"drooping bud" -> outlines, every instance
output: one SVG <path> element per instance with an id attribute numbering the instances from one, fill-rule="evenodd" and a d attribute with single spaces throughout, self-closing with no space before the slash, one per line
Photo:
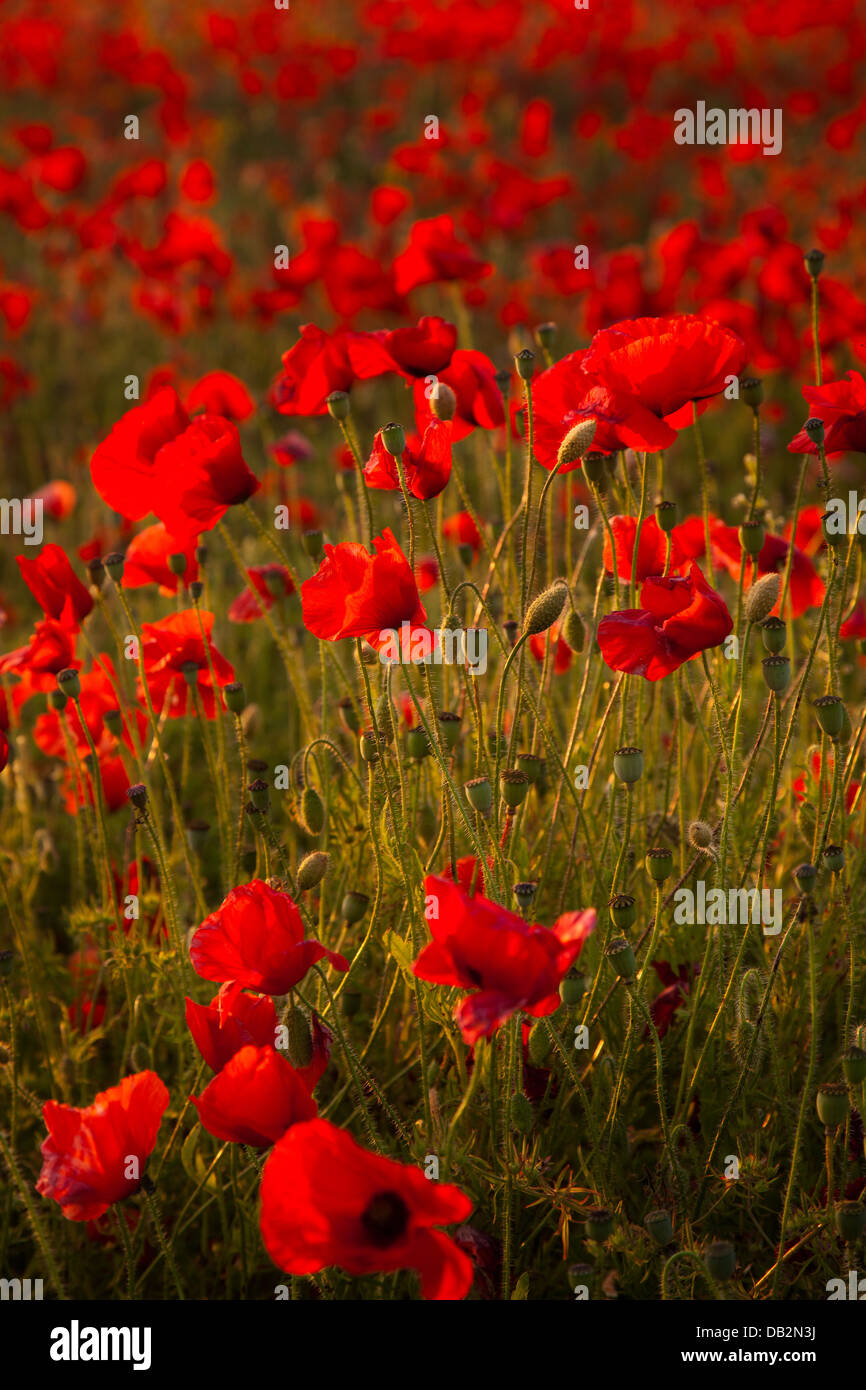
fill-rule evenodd
<path id="1" fill-rule="evenodd" d="M 586 636 L 586 630 L 580 614 L 570 606 L 561 628 L 561 634 L 568 647 L 576 653 L 580 654 L 584 648 Z"/>
<path id="2" fill-rule="evenodd" d="M 307 892 L 316 887 L 322 880 L 327 872 L 330 861 L 330 855 L 323 851 L 315 851 L 304 858 L 298 868 L 297 875 L 297 882 L 300 892 Z"/>
<path id="3" fill-rule="evenodd" d="M 526 613 L 523 630 L 525 634 L 538 635 L 548 630 L 560 615 L 564 607 L 568 591 L 564 583 L 560 581 L 546 588 L 529 606 Z"/>
<path id="4" fill-rule="evenodd" d="M 325 815 L 325 810 L 323 801 L 317 790 L 312 785 L 308 785 L 304 788 L 301 798 L 300 814 L 302 823 L 308 834 L 315 836 L 320 835 L 324 827 Z"/>
<path id="5" fill-rule="evenodd" d="M 557 455 L 557 468 L 565 469 L 581 460 L 587 452 L 594 438 L 598 424 L 594 417 L 586 417 L 571 427 L 560 443 Z"/>
<path id="6" fill-rule="evenodd" d="M 688 825 L 688 837 L 690 845 L 697 850 L 704 851 L 712 847 L 714 839 L 712 828 L 704 821 L 695 820 Z"/>
<path id="7" fill-rule="evenodd" d="M 747 621 L 754 624 L 761 623 L 768 617 L 778 600 L 781 588 L 781 576 L 775 572 L 764 576 L 751 586 L 744 598 L 744 611 Z"/>
<path id="8" fill-rule="evenodd" d="M 438 381 L 432 387 L 429 398 L 430 409 L 435 418 L 441 421 L 448 421 L 453 420 L 457 405 L 457 397 L 452 388 L 446 383 Z"/>
<path id="9" fill-rule="evenodd" d="M 354 924 L 361 920 L 366 913 L 370 900 L 368 895 L 356 890 L 348 890 L 343 898 L 341 908 L 341 916 L 348 924 Z"/>

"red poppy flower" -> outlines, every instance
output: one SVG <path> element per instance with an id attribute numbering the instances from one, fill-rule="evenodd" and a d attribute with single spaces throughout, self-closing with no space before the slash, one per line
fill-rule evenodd
<path id="1" fill-rule="evenodd" d="M 817 790 L 821 784 L 821 753 L 816 749 L 812 754 L 807 766 L 813 783 L 813 790 Z M 832 795 L 834 752 L 828 752 L 825 762 L 825 781 L 821 791 L 821 796 L 828 799 Z M 807 798 L 809 790 L 805 773 L 800 773 L 792 782 L 792 789 L 798 802 L 802 802 Z M 860 787 L 860 783 L 852 779 L 847 785 L 845 792 L 845 803 L 846 815 L 850 813 Z"/>
<path id="2" fill-rule="evenodd" d="M 258 1048 L 275 1045 L 277 1025 L 276 1011 L 270 996 L 239 992 L 230 999 L 226 997 L 229 991 L 220 990 L 208 1005 L 199 1004 L 188 998 L 185 1002 L 185 1018 L 196 1045 L 202 1057 L 214 1072 L 219 1072 L 241 1048 L 252 1045 Z"/>
<path id="3" fill-rule="evenodd" d="M 160 448 L 155 461 L 155 494 L 151 500 L 151 508 L 172 534 L 182 538 L 193 537 L 216 526 L 231 506 L 244 502 L 258 490 L 259 483 L 243 459 L 237 426 L 217 415 L 204 414 L 194 418 L 188 428 Z"/>
<path id="4" fill-rule="evenodd" d="M 261 1189 L 261 1231 L 266 1250 L 279 1268 L 296 1275 L 311 1274 L 334 1264 L 354 1276 L 412 1268 L 420 1271 L 423 1298 L 436 1300 L 460 1300 L 468 1293 L 474 1275 L 471 1261 L 438 1226 L 464 1221 L 472 1210 L 471 1200 L 452 1184 L 429 1181 L 418 1168 L 370 1153 L 359 1145 L 350 1134 L 322 1119 L 294 1126 L 276 1145 L 265 1163 Z"/>
<path id="5" fill-rule="evenodd" d="M 325 546 L 325 557 L 316 573 L 301 585 L 304 626 L 320 639 L 331 641 L 352 637 L 365 637 L 373 646 L 385 640 L 379 634 L 400 629 L 403 622 L 422 625 L 426 618 L 412 570 L 390 528 L 374 540 L 375 554 L 371 556 L 362 544 L 349 542 Z"/>
<path id="6" fill-rule="evenodd" d="M 33 499 L 42 501 L 44 512 L 53 519 L 62 521 L 72 515 L 76 504 L 77 496 L 75 487 L 68 481 L 58 479 L 49 481 L 32 494 Z"/>
<path id="7" fill-rule="evenodd" d="M 161 521 L 145 528 L 133 536 L 124 556 L 123 587 L 129 589 L 157 583 L 162 594 L 175 594 L 181 584 L 187 586 L 198 578 L 198 563 L 195 556 L 198 540 L 197 534 L 179 538 L 168 531 Z M 187 565 L 180 576 L 170 569 L 168 563 L 169 557 L 176 554 L 184 554 Z"/>
<path id="8" fill-rule="evenodd" d="M 860 373 L 852 370 L 847 372 L 844 379 L 819 386 L 805 386 L 802 393 L 810 408 L 810 417 L 822 420 L 825 427 L 824 449 L 828 455 L 850 451 L 866 453 L 866 381 Z M 819 449 L 802 428 L 787 447 L 790 452 L 816 455 Z"/>
<path id="9" fill-rule="evenodd" d="M 78 579 L 64 550 L 58 544 L 46 544 L 36 557 L 19 554 L 16 558 L 22 577 L 47 617 L 61 620 L 68 602 L 75 625 L 80 623 L 93 610 L 94 600 L 85 585 Z"/>
<path id="10" fill-rule="evenodd" d="M 417 499 L 428 500 L 439 495 L 448 483 L 452 467 L 451 444 L 452 428 L 450 422 L 433 419 L 428 425 L 421 440 L 416 436 L 409 436 L 401 458 L 408 489 Z M 376 432 L 371 455 L 364 468 L 364 476 L 369 487 L 386 490 L 399 490 L 400 483 L 395 460 L 382 443 L 382 430 Z"/>
<path id="11" fill-rule="evenodd" d="M 677 434 L 640 401 L 634 392 L 601 384 L 584 369 L 588 351 L 577 351 L 540 373 L 533 381 L 532 388 L 535 457 L 548 471 L 556 466 L 558 451 L 562 441 L 574 425 L 590 417 L 596 419 L 596 430 L 591 448 L 603 453 L 613 453 L 629 447 L 641 450 L 657 450 L 669 447 Z M 568 472 L 580 466 L 576 461 L 560 471 Z"/>
<path id="12" fill-rule="evenodd" d="M 443 522 L 443 534 L 445 538 L 458 545 L 464 544 L 470 546 L 476 558 L 482 546 L 482 538 L 471 515 L 464 510 L 446 517 Z"/>
<path id="13" fill-rule="evenodd" d="M 585 372 L 612 390 L 636 396 L 647 410 L 677 430 L 692 422 L 692 402 L 701 401 L 723 392 L 730 378 L 740 376 L 747 359 L 746 346 L 738 335 L 718 324 L 689 315 L 625 320 L 595 334 L 582 365 Z"/>
<path id="14" fill-rule="evenodd" d="M 189 689 L 187 675 L 194 667 L 196 674 L 194 683 L 206 718 L 214 718 L 216 705 L 211 674 L 211 665 L 219 687 L 224 686 L 234 680 L 234 668 L 210 641 L 215 614 L 202 610 L 187 609 L 154 623 L 142 624 L 142 653 L 147 683 L 156 710 L 166 708 L 170 717 L 181 717 L 186 711 Z M 208 645 L 206 650 L 202 629 Z"/>
<path id="15" fill-rule="evenodd" d="M 262 609 L 270 610 L 277 598 L 286 596 L 294 592 L 294 585 L 287 567 L 274 563 L 269 563 L 264 565 L 250 567 L 247 572 L 259 598 L 247 588 L 230 604 L 227 617 L 234 622 L 247 622 L 254 621 L 262 617 Z"/>
<path id="16" fill-rule="evenodd" d="M 289 895 L 271 888 L 259 879 L 231 890 L 223 902 L 197 929 L 190 948 L 190 956 L 197 973 L 203 978 L 217 982 L 235 982 L 236 986 L 272 995 L 286 994 L 302 980 L 311 966 L 324 958 L 338 971 L 346 971 L 349 965 L 343 956 L 329 950 L 314 939 L 305 940 L 303 924 L 299 910 Z"/>
<path id="17" fill-rule="evenodd" d="M 481 1037 L 488 1037 L 518 1009 L 540 1018 L 559 1008 L 559 984 L 579 954 L 596 923 L 595 909 L 567 913 L 559 918 L 552 929 L 526 923 L 524 919 L 478 894 L 472 896 L 446 878 L 426 877 L 425 894 L 436 901 L 437 915 L 429 919 L 433 942 L 423 949 L 412 970 L 417 977 L 434 983 L 479 991 L 458 1004 L 454 1015 L 466 1042 L 471 1046 Z"/>
<path id="18" fill-rule="evenodd" d="M 138 1192 L 147 1159 L 155 1146 L 161 1119 L 169 1101 L 169 1091 L 154 1071 L 143 1071 L 123 1079 L 120 1084 L 98 1094 L 90 1106 L 79 1108 L 48 1100 L 42 1110 L 49 1135 L 41 1146 L 43 1165 L 36 1187 L 39 1193 L 58 1202 L 66 1218 L 78 1221 L 97 1219 L 115 1203 Z"/>
<path id="19" fill-rule="evenodd" d="M 235 422 L 243 421 L 253 414 L 256 408 L 255 402 L 243 382 L 231 373 L 223 371 L 213 371 L 203 375 L 186 396 L 185 407 L 190 414 L 202 408 L 206 413 L 216 415 Z"/>
<path id="20" fill-rule="evenodd" d="M 598 641 L 604 660 L 611 669 L 642 675 L 653 681 L 663 678 L 703 650 L 720 645 L 733 628 L 733 621 L 722 596 L 710 587 L 696 563 L 691 562 L 687 576 L 651 576 L 644 580 L 640 594 L 641 607 L 612 613 L 601 620 L 598 629 Z"/>
<path id="21" fill-rule="evenodd" d="M 435 556 L 426 555 L 417 559 L 414 573 L 419 593 L 424 593 L 435 587 L 439 581 L 439 567 Z"/>
<path id="22" fill-rule="evenodd" d="M 341 329 L 330 335 L 312 324 L 301 326 L 299 342 L 282 356 L 283 369 L 271 387 L 270 398 L 279 413 L 287 415 L 313 415 L 327 413 L 327 396 L 335 391 L 349 391 L 355 381 L 367 379 L 397 370 L 396 365 L 387 349 L 375 335 Z"/>
<path id="23" fill-rule="evenodd" d="M 13 690 L 13 701 L 16 708 L 35 692 L 56 689 L 56 674 L 68 667 L 78 668 L 82 664 L 75 658 L 75 629 L 48 617 L 35 625 L 33 634 L 28 644 L 0 656 L 0 671 L 22 676 L 21 683 Z"/>
<path id="24" fill-rule="evenodd" d="M 653 515 L 645 517 L 641 529 L 637 563 L 636 578 L 640 581 L 652 575 L 660 575 L 664 572 L 667 549 L 665 535 Z M 620 583 L 628 584 L 631 580 L 635 538 L 637 530 L 637 519 L 629 515 L 615 515 L 609 519 L 616 552 L 617 572 Z M 686 560 L 675 529 L 672 539 L 671 556 L 671 569 L 676 573 Z M 613 574 L 613 561 L 608 533 L 605 528 L 603 552 L 603 564 L 607 573 Z M 704 531 L 701 526 L 701 540 Z"/>
<path id="25" fill-rule="evenodd" d="M 383 332 L 375 334 L 401 374 L 409 378 L 436 375 L 448 366 L 453 356 L 457 343 L 457 331 L 453 324 L 437 316 L 422 316 L 416 325 Z"/>
<path id="26" fill-rule="evenodd" d="M 157 392 L 152 398 L 128 411 L 113 427 L 107 438 L 97 447 L 90 464 L 92 482 L 98 493 L 108 505 L 125 517 L 138 521 L 153 511 L 156 478 L 155 461 L 161 447 L 182 433 L 189 425 L 189 418 L 174 388 L 169 387 Z"/>
<path id="27" fill-rule="evenodd" d="M 201 1097 L 192 1097 L 202 1124 L 216 1138 L 263 1148 L 271 1145 L 294 1124 L 317 1116 L 317 1106 L 309 1091 L 286 1058 L 271 1046 L 259 1047 L 248 1045 L 241 1048 L 222 1068 L 207 1086 Z"/>
<path id="28" fill-rule="evenodd" d="M 394 271 L 397 294 L 404 295 L 418 286 L 437 282 L 462 280 L 474 282 L 491 274 L 493 267 L 474 253 L 470 247 L 457 238 L 452 217 L 446 213 L 437 217 L 415 222 L 411 229 L 408 247 L 394 260 Z"/>

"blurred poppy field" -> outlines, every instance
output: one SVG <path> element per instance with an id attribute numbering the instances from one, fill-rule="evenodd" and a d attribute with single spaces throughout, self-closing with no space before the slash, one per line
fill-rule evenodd
<path id="1" fill-rule="evenodd" d="M 855 0 L 586 0 L 336 0 L 170 5 L 158 0 L 0 0 L 0 1255 L 0 1278 L 43 1280 L 47 1299 L 776 1301 L 833 1299 L 866 1258 L 866 1002 L 864 998 L 866 399 L 866 10 Z M 692 143 L 674 137 L 682 112 L 696 112 Z"/>

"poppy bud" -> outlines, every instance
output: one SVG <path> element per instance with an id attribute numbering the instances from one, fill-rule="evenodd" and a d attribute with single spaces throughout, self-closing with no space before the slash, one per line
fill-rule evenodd
<path id="1" fill-rule="evenodd" d="M 533 753 L 519 753 L 516 760 L 520 765 L 520 769 L 526 776 L 530 785 L 537 784 L 542 774 L 544 766 L 544 759 Z"/>
<path id="2" fill-rule="evenodd" d="M 808 863 L 803 863 L 794 871 L 794 875 L 802 892 L 807 893 L 811 891 L 817 876 L 817 870 L 814 864 Z"/>
<path id="3" fill-rule="evenodd" d="M 765 649 L 772 654 L 777 655 L 783 651 L 786 644 L 787 636 L 786 624 L 781 618 L 773 616 L 767 618 L 761 625 L 762 638 Z"/>
<path id="4" fill-rule="evenodd" d="M 834 739 L 841 733 L 844 725 L 845 708 L 840 697 L 832 694 L 827 694 L 814 700 L 813 703 L 819 725 L 825 734 Z"/>
<path id="5" fill-rule="evenodd" d="M 529 348 L 525 348 L 516 355 L 514 360 L 517 373 L 520 378 L 525 381 L 531 380 L 534 374 L 535 368 L 535 355 Z"/>
<path id="6" fill-rule="evenodd" d="M 144 784 L 140 783 L 128 787 L 126 791 L 126 796 L 137 809 L 142 810 L 146 808 L 148 799 L 147 790 Z"/>
<path id="7" fill-rule="evenodd" d="M 527 909 L 530 905 L 535 895 L 537 888 L 537 884 L 533 882 L 520 882 L 513 885 L 513 890 L 519 906 L 521 910 Z"/>
<path id="8" fill-rule="evenodd" d="M 762 660 L 762 665 L 765 681 L 769 689 L 776 694 L 781 694 L 786 690 L 790 682 L 790 660 L 787 656 L 779 654 L 768 657 Z"/>
<path id="9" fill-rule="evenodd" d="M 852 1244 L 860 1238 L 866 1226 L 866 1206 L 856 1201 L 848 1201 L 835 1204 L 834 1221 L 838 1235 L 848 1244 Z"/>
<path id="10" fill-rule="evenodd" d="M 302 892 L 307 892 L 314 888 L 321 882 L 328 870 L 330 860 L 330 856 L 327 852 L 317 851 L 306 856 L 298 867 L 297 876 L 298 889 Z"/>
<path id="11" fill-rule="evenodd" d="M 725 1282 L 733 1276 L 736 1268 L 736 1253 L 734 1245 L 727 1241 L 717 1241 L 710 1244 L 704 1252 L 704 1262 L 708 1272 L 714 1280 Z"/>
<path id="12" fill-rule="evenodd" d="M 582 469 L 589 483 L 595 487 L 600 487 L 605 483 L 607 472 L 607 461 L 604 455 L 596 451 L 592 451 L 585 454 L 582 461 Z"/>
<path id="13" fill-rule="evenodd" d="M 570 1006 L 577 1004 L 586 992 L 585 977 L 573 969 L 560 981 L 559 990 L 560 998 L 563 1004 Z"/>
<path id="14" fill-rule="evenodd" d="M 866 1051 L 856 1046 L 852 1046 L 844 1056 L 842 1062 L 843 1073 L 849 1086 L 858 1084 L 866 1080 Z"/>
<path id="15" fill-rule="evenodd" d="M 356 705 L 350 696 L 344 696 L 338 701 L 337 706 L 341 722 L 348 733 L 355 735 L 360 731 L 360 721 Z"/>
<path id="16" fill-rule="evenodd" d="M 525 616 L 523 629 L 525 634 L 538 635 L 548 630 L 560 615 L 564 607 L 568 591 L 564 583 L 560 581 L 550 586 L 537 596 L 529 606 Z"/>
<path id="17" fill-rule="evenodd" d="M 117 584 L 121 583 L 123 576 L 125 560 L 123 553 L 117 552 L 114 552 L 104 557 L 103 563 L 106 571 L 111 579 Z"/>
<path id="18" fill-rule="evenodd" d="M 406 745 L 408 756 L 413 759 L 419 761 L 431 754 L 432 750 L 426 733 L 423 727 L 415 727 L 407 730 Z"/>
<path id="19" fill-rule="evenodd" d="M 669 534 L 673 531 L 677 521 L 677 506 L 673 501 L 661 500 L 655 504 L 655 513 L 658 526 L 664 533 Z"/>
<path id="20" fill-rule="evenodd" d="M 59 688 L 57 688 L 48 692 L 48 701 L 50 708 L 59 712 L 65 708 L 68 702 L 68 697 L 64 691 Z"/>
<path id="21" fill-rule="evenodd" d="M 171 573 L 177 576 L 181 576 L 185 573 L 187 566 L 187 556 L 182 552 L 170 554 L 167 559 L 167 566 Z"/>
<path id="22" fill-rule="evenodd" d="M 822 861 L 825 867 L 833 873 L 840 873 L 844 867 L 845 863 L 845 856 L 844 847 L 837 845 L 828 845 L 824 850 L 822 856 Z"/>
<path id="23" fill-rule="evenodd" d="M 492 792 L 488 778 L 482 776 L 466 782 L 464 789 L 467 799 L 471 807 L 483 815 L 488 814 L 492 806 Z"/>
<path id="24" fill-rule="evenodd" d="M 507 807 L 514 810 L 525 800 L 529 786 L 529 780 L 525 772 L 517 770 L 505 770 L 500 775 L 500 792 Z"/>
<path id="25" fill-rule="evenodd" d="M 376 724 L 380 741 L 389 745 L 394 741 L 395 735 L 392 707 L 389 697 L 383 693 L 377 701 L 375 713 L 376 717 Z"/>
<path id="26" fill-rule="evenodd" d="M 550 1036 L 544 1019 L 539 1019 L 531 1027 L 528 1038 L 527 1048 L 530 1064 L 537 1066 L 542 1066 L 550 1056 L 551 1048 Z"/>
<path id="27" fill-rule="evenodd" d="M 379 657 L 375 649 L 368 643 L 362 640 L 360 647 L 360 654 L 356 647 L 354 655 L 356 661 L 365 666 L 375 666 L 379 661 Z"/>
<path id="28" fill-rule="evenodd" d="M 711 847 L 714 839 L 712 828 L 704 821 L 692 821 L 688 828 L 688 837 L 690 845 L 694 848 L 703 851 Z"/>
<path id="29" fill-rule="evenodd" d="M 230 683 L 223 687 L 223 695 L 226 708 L 231 712 L 238 714 L 242 712 L 246 704 L 246 696 L 244 687 L 241 682 L 236 681 Z"/>
<path id="30" fill-rule="evenodd" d="M 740 380 L 740 388 L 741 400 L 756 411 L 763 402 L 763 385 L 761 379 L 750 377 Z"/>
<path id="31" fill-rule="evenodd" d="M 660 883 L 670 876 L 673 870 L 673 857 L 670 849 L 666 847 L 656 847 L 648 851 L 645 858 L 646 869 L 649 875 L 655 882 Z"/>
<path id="32" fill-rule="evenodd" d="M 649 1212 L 644 1219 L 644 1226 L 655 1242 L 662 1247 L 670 1243 L 673 1238 L 673 1231 L 671 1215 L 668 1211 L 659 1209 Z"/>
<path id="33" fill-rule="evenodd" d="M 819 446 L 823 445 L 825 437 L 825 428 L 823 420 L 818 417 L 810 417 L 804 424 L 803 428 L 811 442 Z"/>
<path id="34" fill-rule="evenodd" d="M 606 1208 L 595 1208 L 587 1211 L 585 1217 L 585 1222 L 587 1238 L 598 1241 L 605 1241 L 614 1229 L 614 1215 Z"/>
<path id="35" fill-rule="evenodd" d="M 377 762 L 379 757 L 379 753 L 374 734 L 372 730 L 365 730 L 360 734 L 359 743 L 359 748 L 360 754 L 363 760 L 370 764 Z"/>
<path id="36" fill-rule="evenodd" d="M 269 809 L 268 783 L 261 778 L 257 778 L 250 783 L 248 789 L 251 801 L 256 810 L 265 811 Z"/>
<path id="37" fill-rule="evenodd" d="M 433 386 L 430 392 L 429 401 L 431 411 L 435 418 L 441 421 L 448 421 L 453 420 L 456 411 L 457 401 L 456 395 L 452 388 L 443 382 L 437 381 Z"/>
<path id="38" fill-rule="evenodd" d="M 321 530 L 310 530 L 302 533 L 301 542 L 303 548 L 306 554 L 312 559 L 317 561 L 321 559 L 324 554 L 324 550 L 323 535 Z"/>
<path id="39" fill-rule="evenodd" d="M 634 897 L 628 894 L 616 894 L 610 900 L 608 905 L 612 922 L 617 929 L 621 932 L 628 930 L 634 924 L 636 917 L 636 901 Z"/>
<path id="40" fill-rule="evenodd" d="M 494 374 L 494 380 L 501 393 L 507 398 L 510 392 L 511 378 L 511 373 L 508 369 L 500 368 Z"/>
<path id="41" fill-rule="evenodd" d="M 406 446 L 405 431 L 400 423 L 391 422 L 382 427 L 381 432 L 382 443 L 387 452 L 394 457 L 401 458 Z"/>
<path id="42" fill-rule="evenodd" d="M 300 1007 L 294 1006 L 287 1009 L 282 1021 L 287 1031 L 287 1039 L 286 1056 L 294 1068 L 303 1068 L 309 1066 L 313 1057 L 313 1042 L 308 1017 Z"/>
<path id="43" fill-rule="evenodd" d="M 210 827 L 209 823 L 203 820 L 196 819 L 188 823 L 186 827 L 186 836 L 189 847 L 193 850 L 197 852 L 203 847 L 206 841 Z"/>
<path id="44" fill-rule="evenodd" d="M 804 262 L 808 273 L 813 280 L 817 279 L 821 272 L 825 261 L 825 254 L 819 249 L 813 248 L 804 254 Z"/>
<path id="45" fill-rule="evenodd" d="M 325 810 L 323 801 L 316 789 L 309 785 L 304 788 L 301 799 L 301 820 L 304 827 L 310 835 L 315 836 L 320 835 L 324 827 L 325 815 Z"/>
<path id="46" fill-rule="evenodd" d="M 557 331 L 557 324 L 553 322 L 546 322 L 537 326 L 535 330 L 535 335 L 538 345 L 543 349 L 550 349 L 553 345 Z"/>
<path id="47" fill-rule="evenodd" d="M 530 1134 L 535 1122 L 535 1114 L 530 1101 L 521 1091 L 511 1097 L 511 1118 L 514 1129 L 523 1134 Z"/>
<path id="48" fill-rule="evenodd" d="M 753 584 L 746 594 L 744 601 L 744 611 L 747 622 L 755 624 L 763 622 L 768 616 L 778 600 L 781 588 L 781 576 L 775 573 L 766 575 Z"/>
<path id="49" fill-rule="evenodd" d="M 344 421 L 348 418 L 350 407 L 349 395 L 343 391 L 333 391 L 327 398 L 326 402 L 329 413 L 334 420 L 339 421 Z"/>
<path id="50" fill-rule="evenodd" d="M 816 1096 L 816 1106 L 819 1119 L 828 1128 L 835 1128 L 844 1122 L 848 1116 L 850 1107 L 847 1086 L 843 1083 L 831 1083 L 823 1083 L 818 1088 Z"/>
<path id="51" fill-rule="evenodd" d="M 562 440 L 557 453 L 557 467 L 562 468 L 575 463 L 583 458 L 594 438 L 597 427 L 597 421 L 592 416 L 583 419 L 571 427 Z"/>
<path id="52" fill-rule="evenodd" d="M 56 677 L 59 689 L 69 698 L 76 700 L 79 698 L 81 689 L 80 684 L 80 680 L 78 672 L 72 668 L 65 668 L 58 673 Z"/>
<path id="53" fill-rule="evenodd" d="M 763 524 L 757 521 L 753 520 L 744 522 L 739 529 L 739 537 L 742 549 L 747 554 L 753 559 L 757 559 L 764 545 L 766 534 Z"/>
<path id="54" fill-rule="evenodd" d="M 612 939 L 605 950 L 605 954 L 619 977 L 624 980 L 629 981 L 635 977 L 637 970 L 637 964 L 633 949 L 625 937 L 618 937 Z"/>
<path id="55" fill-rule="evenodd" d="M 584 623 L 579 613 L 570 606 L 561 627 L 561 635 L 569 648 L 576 653 L 581 653 L 584 649 L 586 634 Z"/>
<path id="56" fill-rule="evenodd" d="M 356 890 L 349 890 L 344 896 L 341 907 L 341 915 L 344 921 L 350 924 L 354 924 L 361 920 L 365 914 L 369 905 L 369 896 Z"/>
<path id="57" fill-rule="evenodd" d="M 628 785 L 635 783 L 642 775 L 644 766 L 642 750 L 636 747 L 626 746 L 615 751 L 613 760 L 614 772 L 619 779 Z"/>

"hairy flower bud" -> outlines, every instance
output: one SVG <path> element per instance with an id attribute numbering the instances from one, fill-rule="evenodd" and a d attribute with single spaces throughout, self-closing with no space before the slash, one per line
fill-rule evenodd
<path id="1" fill-rule="evenodd" d="M 560 443 L 557 455 L 557 467 L 561 469 L 578 462 L 586 453 L 595 436 L 598 421 L 593 417 L 586 417 L 571 427 Z"/>
<path id="2" fill-rule="evenodd" d="M 778 600 L 781 588 L 781 578 L 779 574 L 774 573 L 766 575 L 753 584 L 745 596 L 744 603 L 744 611 L 747 621 L 754 624 L 763 622 L 768 616 Z"/>
<path id="3" fill-rule="evenodd" d="M 448 421 L 453 420 L 457 405 L 457 397 L 452 388 L 444 382 L 438 381 L 430 389 L 429 403 L 431 411 L 435 418 L 441 421 Z"/>
<path id="4" fill-rule="evenodd" d="M 298 868 L 297 875 L 297 882 L 300 892 L 306 892 L 317 886 L 322 880 L 327 872 L 330 861 L 330 856 L 327 852 L 315 851 L 304 858 Z"/>
<path id="5" fill-rule="evenodd" d="M 568 592 L 565 584 L 560 581 L 545 589 L 529 606 L 526 613 L 523 630 L 525 634 L 537 635 L 548 630 L 561 614 Z"/>

